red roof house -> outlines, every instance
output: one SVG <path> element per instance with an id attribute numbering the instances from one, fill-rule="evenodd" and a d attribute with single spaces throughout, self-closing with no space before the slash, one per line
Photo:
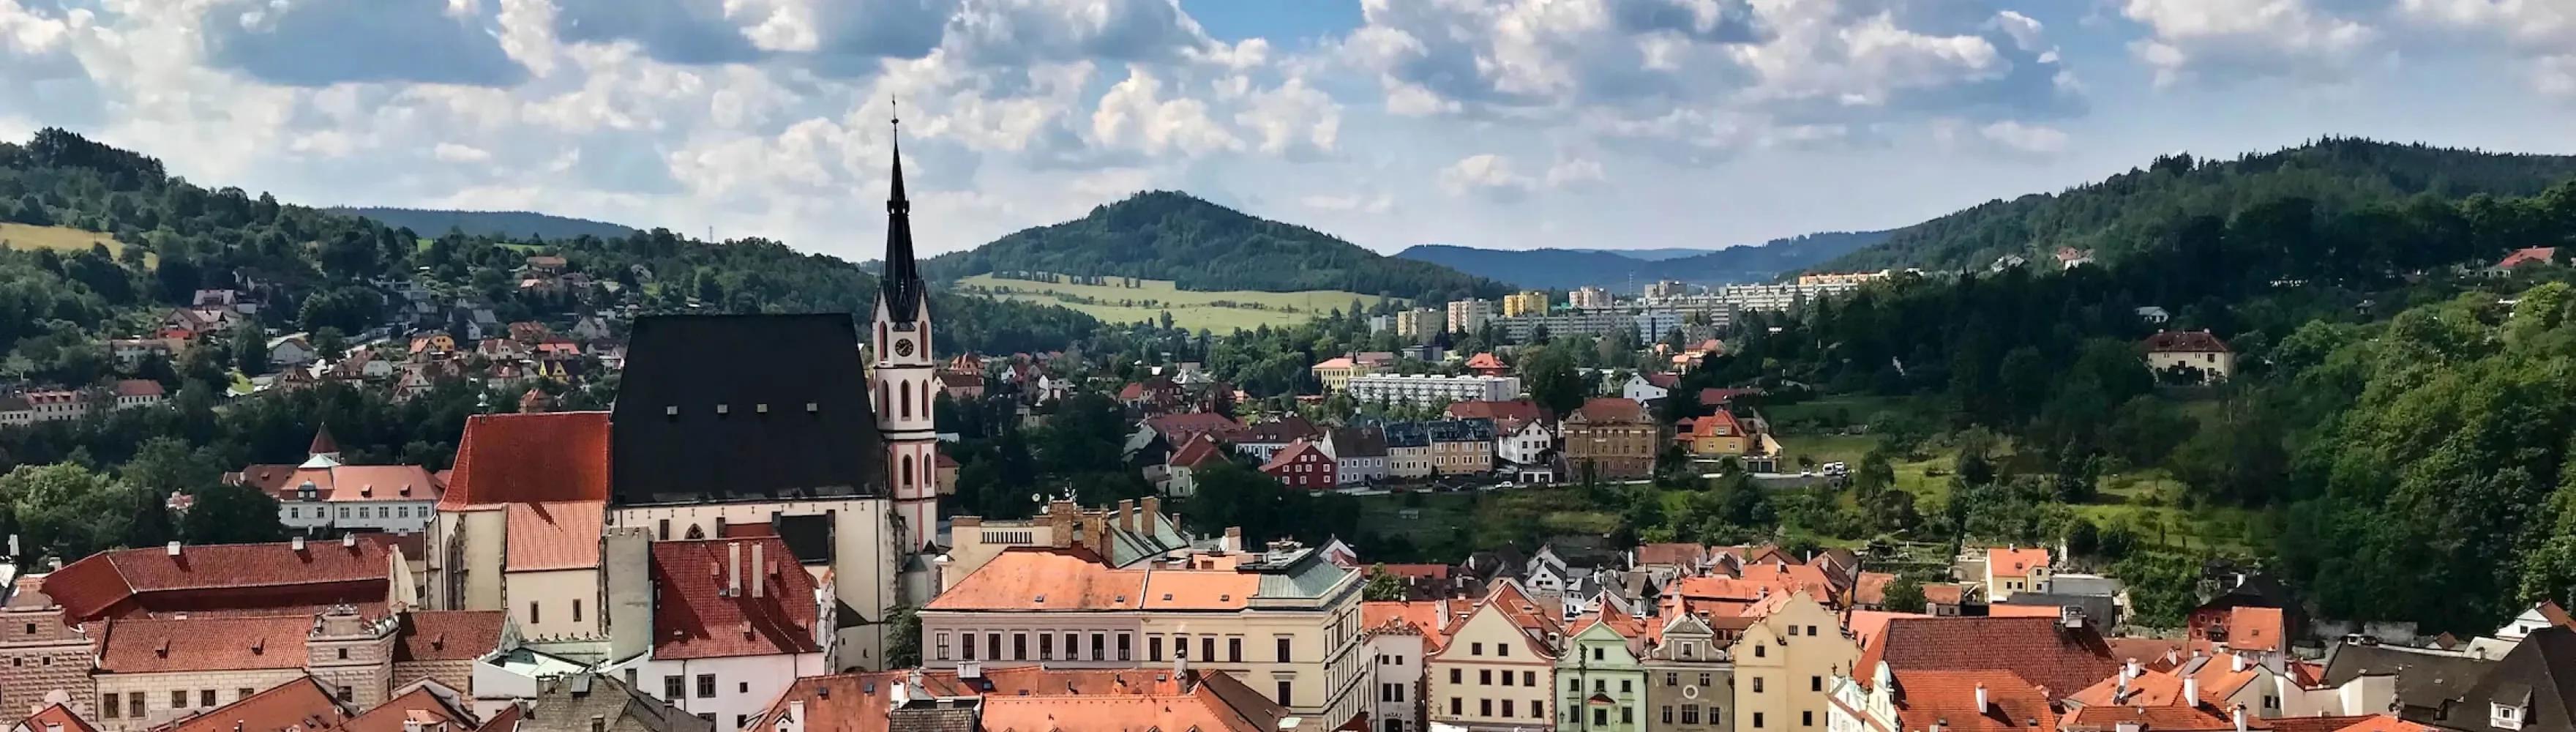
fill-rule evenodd
<path id="1" fill-rule="evenodd" d="M 783 540 L 773 537 L 653 542 L 651 548 L 655 584 L 653 654 L 656 660 L 811 654 L 819 671 L 823 640 L 833 629 L 821 622 L 823 607 L 833 603 L 828 592 L 818 596 L 818 583 L 799 563 Z"/>
<path id="2" fill-rule="evenodd" d="M 1323 452 L 1317 443 L 1299 439 L 1276 452 L 1271 459 L 1260 467 L 1261 471 L 1278 479 L 1287 487 L 1314 490 L 1337 488 L 1336 460 Z"/>

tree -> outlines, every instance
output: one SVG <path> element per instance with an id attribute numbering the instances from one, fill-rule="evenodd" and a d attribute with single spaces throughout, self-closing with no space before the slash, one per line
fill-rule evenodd
<path id="1" fill-rule="evenodd" d="M 251 323 L 242 323 L 235 328 L 230 341 L 234 365 L 245 375 L 259 375 L 267 372 L 270 361 L 265 334 L 261 328 Z"/>
<path id="2" fill-rule="evenodd" d="M 1387 570 L 1382 563 L 1372 566 L 1368 582 L 1363 588 L 1363 599 L 1369 601 L 1400 601 L 1406 599 L 1406 589 L 1401 579 Z"/>
<path id="3" fill-rule="evenodd" d="M 47 465 L 22 465 L 0 476 L 0 498 L 5 498 L 10 515 L 30 557 L 51 557 L 68 562 L 126 543 L 138 500 L 137 491 L 115 479 L 97 473 L 77 463 L 64 462 Z"/>
<path id="4" fill-rule="evenodd" d="M 1572 359 L 1552 348 L 1542 348 L 1520 363 L 1524 385 L 1538 405 L 1557 415 L 1569 414 L 1581 406 L 1590 393 L 1589 386 L 1582 377 Z"/>
<path id="5" fill-rule="evenodd" d="M 1889 582 L 1883 591 L 1882 609 L 1890 612 L 1907 613 L 1926 613 L 1927 602 L 1922 582 L 1910 574 L 1903 574 Z"/>
<path id="6" fill-rule="evenodd" d="M 887 644 L 884 657 L 890 668 L 908 668 L 917 666 L 922 662 L 921 628 L 917 609 L 906 603 L 890 608 L 887 615 Z"/>
<path id="7" fill-rule="evenodd" d="M 191 492 L 192 502 L 181 521 L 181 534 L 189 544 L 256 543 L 278 541 L 287 534 L 279 519 L 279 503 L 273 496 L 252 487 L 216 484 L 201 487 Z"/>

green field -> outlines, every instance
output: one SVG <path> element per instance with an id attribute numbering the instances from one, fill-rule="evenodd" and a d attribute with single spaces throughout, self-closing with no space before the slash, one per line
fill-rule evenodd
<path id="1" fill-rule="evenodd" d="M 1001 278 L 987 273 L 961 279 L 955 288 L 958 292 L 1068 307 L 1112 323 L 1154 322 L 1169 311 L 1178 327 L 1218 332 L 1298 324 L 1351 306 L 1355 300 L 1372 307 L 1384 298 L 1343 291 L 1264 292 L 1256 291 L 1192 291 L 1179 289 L 1169 280 L 1131 280 L 1139 286 L 1065 284 Z"/>
<path id="2" fill-rule="evenodd" d="M 0 223 L 0 242 L 4 242 L 9 248 L 25 250 L 48 249 L 63 252 L 87 251 L 95 244 L 104 244 L 113 253 L 121 254 L 125 245 L 107 234 L 69 227 L 53 226 L 38 226 L 16 223 Z"/>

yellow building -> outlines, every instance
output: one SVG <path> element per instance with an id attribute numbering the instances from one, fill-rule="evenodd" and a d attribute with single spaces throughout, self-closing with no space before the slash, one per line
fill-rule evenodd
<path id="1" fill-rule="evenodd" d="M 1769 599 L 1756 605 L 1748 614 L 1771 609 L 1740 636 L 1730 652 L 1735 664 L 1735 729 L 1741 732 L 1819 732 L 1826 729 L 1831 708 L 1830 681 L 1838 674 L 1847 676 L 1861 653 L 1857 643 L 1845 632 L 1837 614 L 1805 592 L 1788 592 L 1783 599 Z"/>
<path id="2" fill-rule="evenodd" d="M 1545 291 L 1525 291 L 1520 293 L 1503 296 L 1502 309 L 1504 317 L 1520 317 L 1546 314 L 1550 308 L 1550 297 Z"/>
<path id="3" fill-rule="evenodd" d="M 1686 450 L 1696 457 L 1711 458 L 1732 456 L 1742 457 L 1752 450 L 1757 444 L 1732 414 L 1721 409 L 1712 415 L 1691 420 L 1680 437 Z"/>
<path id="4" fill-rule="evenodd" d="M 1353 377 L 1378 373 L 1379 369 L 1372 365 L 1364 364 L 1349 356 L 1343 356 L 1326 360 L 1310 367 L 1310 373 L 1320 382 L 1327 393 L 1344 390 Z"/>

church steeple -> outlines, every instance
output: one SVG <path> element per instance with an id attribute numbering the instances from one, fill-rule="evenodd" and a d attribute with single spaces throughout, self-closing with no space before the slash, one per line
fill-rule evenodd
<path id="1" fill-rule="evenodd" d="M 909 203 L 906 197 L 899 146 L 899 115 L 892 120 L 896 132 L 889 199 L 886 205 L 889 214 L 885 257 L 881 278 L 881 295 L 890 316 L 897 322 L 911 322 L 921 310 L 920 301 L 926 288 L 921 279 L 914 253 L 908 217 Z"/>

